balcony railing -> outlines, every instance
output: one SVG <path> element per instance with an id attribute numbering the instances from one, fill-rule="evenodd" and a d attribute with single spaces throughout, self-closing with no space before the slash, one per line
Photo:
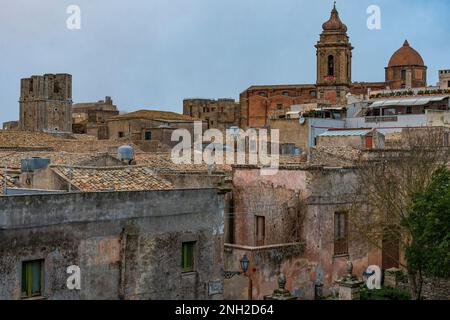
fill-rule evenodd
<path id="1" fill-rule="evenodd" d="M 365 122 L 368 123 L 389 122 L 396 122 L 398 121 L 398 117 L 396 116 L 367 116 L 369 117 L 365 117 Z"/>
<path id="2" fill-rule="evenodd" d="M 334 255 L 339 255 L 348 254 L 348 240 L 349 239 L 345 238 L 334 239 Z"/>

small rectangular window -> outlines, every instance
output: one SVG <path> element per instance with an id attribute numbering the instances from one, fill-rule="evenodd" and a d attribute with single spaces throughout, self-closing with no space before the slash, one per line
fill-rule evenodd
<path id="1" fill-rule="evenodd" d="M 152 140 L 152 133 L 150 131 L 146 131 L 148 132 L 145 132 L 145 140 Z"/>
<path id="2" fill-rule="evenodd" d="M 118 136 L 119 138 L 123 138 L 124 136 L 124 132 L 118 132 Z"/>
<path id="3" fill-rule="evenodd" d="M 27 261 L 22 263 L 22 276 L 21 289 L 23 298 L 30 298 L 40 296 L 42 296 L 43 271 L 43 260 L 35 260 L 33 261 Z"/>
<path id="4" fill-rule="evenodd" d="M 444 142 L 443 140 L 444 147 L 448 147 L 449 145 L 449 133 L 447 132 L 445 132 L 443 138 L 444 138 Z"/>
<path id="5" fill-rule="evenodd" d="M 334 254 L 339 255 L 348 254 L 348 235 L 347 212 L 336 212 L 334 216 Z"/>
<path id="6" fill-rule="evenodd" d="M 193 272 L 195 269 L 195 246 L 196 242 L 186 242 L 182 243 L 182 268 L 183 272 Z"/>
<path id="7" fill-rule="evenodd" d="M 264 245 L 265 241 L 265 217 L 263 216 L 256 216 L 255 219 L 256 217 L 255 223 L 256 221 L 256 244 L 257 246 L 261 246 Z"/>
<path id="8" fill-rule="evenodd" d="M 412 114 L 412 107 L 407 107 L 406 110 L 406 114 Z"/>

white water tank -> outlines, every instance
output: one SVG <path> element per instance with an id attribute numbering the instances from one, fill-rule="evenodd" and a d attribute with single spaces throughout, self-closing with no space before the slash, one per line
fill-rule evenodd
<path id="1" fill-rule="evenodd" d="M 134 160 L 134 150 L 132 146 L 127 145 L 123 145 L 118 148 L 118 159 L 122 161 L 129 161 Z"/>

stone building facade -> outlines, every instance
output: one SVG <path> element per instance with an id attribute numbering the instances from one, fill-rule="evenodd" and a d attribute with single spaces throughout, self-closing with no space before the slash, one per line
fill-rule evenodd
<path id="1" fill-rule="evenodd" d="M 4 122 L 3 125 L 3 130 L 18 130 L 19 128 L 19 121 L 7 121 L 9 122 Z"/>
<path id="2" fill-rule="evenodd" d="M 159 151 L 167 151 L 178 143 L 178 141 L 171 141 L 172 132 L 177 129 L 185 129 L 189 131 L 193 142 L 194 138 L 194 125 L 196 121 L 200 121 L 204 130 L 206 127 L 206 122 L 199 119 L 173 112 L 153 110 L 139 110 L 133 112 L 112 117 L 107 120 L 109 139 L 117 140 L 130 141 L 138 145 L 141 150 L 150 152 Z"/>
<path id="3" fill-rule="evenodd" d="M 370 264 L 383 265 L 383 256 L 381 251 L 358 237 L 357 233 L 348 228 L 347 214 L 351 208 L 351 193 L 356 179 L 354 167 L 328 167 L 297 164 L 299 165 L 281 165 L 276 175 L 266 176 L 260 175 L 259 168 L 247 166 L 236 167 L 233 176 L 233 213 L 226 218 L 225 249 L 224 263 L 227 271 L 239 269 L 239 260 L 245 253 L 250 259 L 251 294 L 253 299 L 261 299 L 265 295 L 270 294 L 276 285 L 278 275 L 281 271 L 287 278 L 287 289 L 301 299 L 314 299 L 316 285 L 321 284 L 325 296 L 332 294 L 335 290 L 335 281 L 345 273 L 345 265 L 348 260 L 353 261 L 355 274 L 361 274 Z M 231 279 L 225 281 L 226 299 L 246 298 L 241 294 L 247 292 L 249 281 Z"/>
<path id="4" fill-rule="evenodd" d="M 185 99 L 183 102 L 183 114 L 188 116 L 205 120 L 208 128 L 215 128 L 223 131 L 233 126 L 239 126 L 239 104 L 233 99 L 226 99 L 222 98 L 217 100 L 211 99 Z"/>
<path id="5" fill-rule="evenodd" d="M 308 84 L 304 85 L 270 85 L 252 86 L 240 94 L 240 127 L 244 129 L 250 127 L 255 127 L 255 128 L 267 126 L 271 117 L 278 112 L 283 112 L 289 109 L 292 105 L 299 104 L 312 103 L 316 102 L 316 88 L 314 84 Z"/>
<path id="6" fill-rule="evenodd" d="M 34 76 L 27 78 L 21 80 L 20 111 L 20 122 L 19 126 L 21 130 L 47 132 L 55 133 L 62 132 L 72 132 L 72 76 L 69 74 L 46 74 L 42 76 Z"/>
<path id="7" fill-rule="evenodd" d="M 134 300 L 183 299 L 222 299 L 222 290 L 210 290 L 210 283 L 216 288 L 222 288 L 221 268 L 223 264 L 222 246 L 223 196 L 214 189 L 195 189 L 191 190 L 178 190 L 127 192 L 76 193 L 0 197 L 0 299 L 55 299 L 59 300 L 82 299 Z M 69 266 L 80 267 L 80 287 L 69 289 L 67 282 L 71 274 L 67 271 Z"/>
<path id="8" fill-rule="evenodd" d="M 106 122 L 108 119 L 119 114 L 117 106 L 113 104 L 112 98 L 108 96 L 104 99 L 97 102 L 87 103 L 77 103 L 72 106 L 72 115 L 73 123 L 72 128 L 74 133 L 83 134 L 87 134 L 95 136 L 99 139 L 108 139 L 108 128 Z"/>
<path id="9" fill-rule="evenodd" d="M 439 85 L 440 89 L 450 89 L 450 69 L 448 70 L 439 70 Z"/>

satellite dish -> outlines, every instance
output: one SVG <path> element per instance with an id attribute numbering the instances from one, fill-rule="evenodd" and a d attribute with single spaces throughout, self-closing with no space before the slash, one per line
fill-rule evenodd
<path id="1" fill-rule="evenodd" d="M 304 117 L 300 117 L 299 119 L 299 123 L 302 125 L 305 123 L 306 119 Z"/>

